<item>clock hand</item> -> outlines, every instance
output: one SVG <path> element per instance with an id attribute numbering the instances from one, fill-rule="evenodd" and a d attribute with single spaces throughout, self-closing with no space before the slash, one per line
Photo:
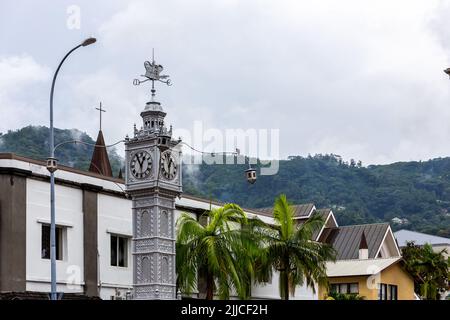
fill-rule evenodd
<path id="1" fill-rule="evenodd" d="M 140 166 L 140 167 L 142 171 L 142 167 L 144 159 L 142 157 L 142 162 L 140 159 L 138 155 L 138 162 Z"/>
<path id="2" fill-rule="evenodd" d="M 164 169 L 167 173 L 168 171 L 169 168 L 168 167 L 168 162 L 166 161 L 164 161 Z"/>

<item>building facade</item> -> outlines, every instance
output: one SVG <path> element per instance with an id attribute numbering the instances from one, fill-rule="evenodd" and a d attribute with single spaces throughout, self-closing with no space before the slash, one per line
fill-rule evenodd
<path id="1" fill-rule="evenodd" d="M 92 296 L 99 296 L 103 299 L 129 299 L 133 288 L 132 227 L 132 199 L 125 197 L 123 180 L 61 166 L 56 173 L 56 204 L 57 288 L 58 292 L 83 293 Z M 23 291 L 50 292 L 49 228 L 50 220 L 50 194 L 49 175 L 43 162 L 25 158 L 11 154 L 0 154 L 0 292 Z M 211 207 L 217 207 L 221 204 L 187 195 L 175 200 L 174 220 L 178 218 L 182 211 L 196 217 Z M 270 283 L 253 287 L 252 292 L 253 297 L 264 299 L 279 299 L 277 274 Z M 295 299 L 317 299 L 317 295 L 307 288 L 299 287 L 296 293 Z M 250 217 L 258 215 L 264 222 L 271 222 L 271 218 L 255 210 L 245 209 Z"/>
<path id="2" fill-rule="evenodd" d="M 99 296 L 103 299 L 121 299 L 132 298 L 133 281 L 133 246 L 132 199 L 126 196 L 124 180 L 62 166 L 56 172 L 57 288 L 59 292 L 84 293 L 90 296 Z M 19 291 L 50 292 L 49 230 L 50 218 L 50 194 L 49 175 L 45 163 L 11 154 L 0 154 L 0 292 Z M 319 210 L 312 204 L 294 206 L 297 223 L 305 222 L 314 212 L 321 214 L 325 221 L 323 228 L 315 233 L 312 240 L 328 243 L 336 249 L 338 262 L 327 265 L 331 288 L 337 291 L 337 284 L 358 282 L 358 293 L 369 299 L 385 297 L 380 292 L 396 285 L 397 299 L 413 299 L 410 289 L 413 283 L 402 273 L 400 252 L 388 223 L 354 226 L 339 226 L 331 209 Z M 175 221 L 183 211 L 197 218 L 205 211 L 222 204 L 184 194 L 175 200 L 174 217 Z M 253 299 L 279 299 L 278 274 L 274 273 L 270 282 L 254 286 L 251 291 Z M 323 299 L 326 293 L 324 288 L 316 288 L 315 292 L 309 288 L 298 286 L 294 299 Z M 249 218 L 257 217 L 267 223 L 273 223 L 271 208 L 265 209 L 244 209 Z M 370 277 L 378 281 L 379 287 L 374 287 L 369 295 L 361 281 Z M 367 240 L 367 254 L 360 257 L 361 237 L 364 233 Z M 349 270 L 360 270 L 361 274 L 345 274 Z M 193 298 L 202 298 L 201 293 L 195 293 Z M 393 262 L 386 266 L 385 261 Z M 383 284 L 390 286 L 383 289 Z M 356 290 L 354 285 L 349 290 Z"/>

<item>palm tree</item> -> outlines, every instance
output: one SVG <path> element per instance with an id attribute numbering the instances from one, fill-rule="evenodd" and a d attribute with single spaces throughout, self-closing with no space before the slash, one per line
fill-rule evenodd
<path id="1" fill-rule="evenodd" d="M 427 244 L 420 246 L 415 245 L 414 242 L 408 242 L 406 247 L 402 251 L 403 258 L 405 262 L 406 270 L 413 276 L 415 284 L 415 291 L 419 293 L 424 299 L 433 300 L 439 299 L 440 294 L 448 290 L 450 273 L 449 274 L 450 258 L 446 258 L 445 255 L 448 251 L 444 250 L 435 253 L 431 245 Z"/>
<path id="2" fill-rule="evenodd" d="M 312 241 L 312 236 L 314 232 L 322 227 L 324 223 L 323 219 L 318 215 L 314 215 L 302 224 L 298 224 L 294 219 L 294 214 L 293 209 L 288 202 L 285 195 L 280 195 L 275 201 L 273 212 L 275 223 L 272 227 L 268 225 L 264 228 L 257 227 L 256 229 L 262 237 L 263 244 L 261 251 L 261 255 L 256 266 L 256 282 L 266 282 L 271 276 L 274 269 L 280 273 L 279 289 L 281 298 L 289 301 L 289 294 L 294 295 L 296 286 L 305 284 L 315 292 L 315 283 L 322 285 L 327 286 L 326 261 L 335 261 L 335 251 L 329 245 Z"/>
<path id="3" fill-rule="evenodd" d="M 204 275 L 206 283 L 206 299 L 212 300 L 216 288 L 220 299 L 229 299 L 231 289 L 236 292 L 240 298 L 247 298 L 249 294 L 249 283 L 253 273 L 252 264 L 250 258 L 257 250 L 256 245 L 251 239 L 245 227 L 248 222 L 246 215 L 238 205 L 232 204 L 227 204 L 222 207 L 205 212 L 204 217 L 208 218 L 205 225 L 183 212 L 177 222 L 177 253 L 176 257 L 177 275 L 177 285 L 184 292 L 189 294 L 196 289 L 199 275 Z"/>

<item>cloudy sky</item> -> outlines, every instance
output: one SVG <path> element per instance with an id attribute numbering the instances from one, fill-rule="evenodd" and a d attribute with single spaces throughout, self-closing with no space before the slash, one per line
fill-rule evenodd
<path id="1" fill-rule="evenodd" d="M 65 63 L 57 83 L 55 101 L 55 126 L 63 128 L 77 128 L 95 137 L 98 130 L 98 115 L 95 108 L 101 100 L 106 110 L 103 127 L 107 143 L 112 143 L 131 133 L 133 123 L 140 123 L 139 114 L 149 97 L 149 86 L 132 86 L 132 80 L 144 72 L 143 61 L 151 59 L 152 47 L 156 52 L 156 59 L 172 77 L 172 87 L 158 86 L 158 96 L 168 114 L 167 121 L 175 127 L 191 131 L 196 121 L 201 121 L 206 129 L 280 129 L 280 157 L 321 153 L 334 153 L 349 158 L 361 159 L 365 165 L 405 160 L 420 160 L 450 155 L 450 79 L 441 71 L 450 65 L 450 2 L 429 0 L 363 1 L 281 1 L 194 0 L 140 1 L 35 1 L 7 0 L 0 2 L 0 133 L 28 125 L 48 125 L 48 98 L 52 74 L 64 53 L 89 35 L 98 38 L 97 44 L 79 50 Z M 80 10 L 79 29 L 73 19 L 76 15 L 73 5 Z"/>

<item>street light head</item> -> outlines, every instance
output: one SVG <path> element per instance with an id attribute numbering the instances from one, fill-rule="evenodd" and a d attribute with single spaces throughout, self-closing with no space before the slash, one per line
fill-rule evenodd
<path id="1" fill-rule="evenodd" d="M 450 68 L 448 68 L 444 70 L 445 73 L 450 76 Z"/>
<path id="2" fill-rule="evenodd" d="M 249 170 L 248 168 L 245 172 L 247 180 L 250 184 L 254 184 L 255 183 L 257 178 L 256 174 L 256 170 L 252 168 L 249 165 Z"/>
<path id="3" fill-rule="evenodd" d="M 88 38 L 82 42 L 84 43 L 80 44 L 85 47 L 86 46 L 90 45 L 96 42 L 96 38 L 91 38 L 93 37 L 89 38 Z"/>

